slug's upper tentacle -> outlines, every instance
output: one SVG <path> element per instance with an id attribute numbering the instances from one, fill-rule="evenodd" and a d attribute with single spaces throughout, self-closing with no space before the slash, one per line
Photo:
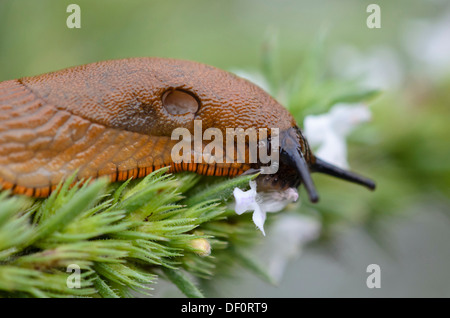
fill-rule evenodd
<path id="1" fill-rule="evenodd" d="M 329 175 L 351 182 L 364 186 L 371 190 L 373 190 L 377 187 L 374 181 L 368 178 L 362 176 L 350 171 L 345 170 L 330 164 L 323 160 L 319 158 L 315 157 L 315 162 L 311 166 L 311 171 L 316 172 L 323 173 Z"/>

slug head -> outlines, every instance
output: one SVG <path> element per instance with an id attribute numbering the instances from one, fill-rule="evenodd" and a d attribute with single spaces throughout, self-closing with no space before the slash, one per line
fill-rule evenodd
<path id="1" fill-rule="evenodd" d="M 319 198 L 318 194 L 311 176 L 311 172 L 317 172 L 329 175 L 364 186 L 373 191 L 376 186 L 374 181 L 359 175 L 353 172 L 342 169 L 331 164 L 313 155 L 307 141 L 299 128 L 295 126 L 280 133 L 280 153 L 279 168 L 276 174 L 270 175 L 260 175 L 257 180 L 258 186 L 264 190 L 276 188 L 283 189 L 290 187 L 298 187 L 303 183 L 308 194 L 310 201 L 314 203 L 318 202 Z"/>

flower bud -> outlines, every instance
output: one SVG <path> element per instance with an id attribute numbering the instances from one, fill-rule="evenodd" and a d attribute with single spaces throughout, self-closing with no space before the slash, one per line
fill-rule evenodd
<path id="1" fill-rule="evenodd" d="M 211 246 L 208 240 L 204 238 L 196 238 L 198 239 L 194 239 L 190 242 L 190 246 L 195 250 L 194 252 L 198 255 L 203 257 L 208 256 L 211 254 Z"/>

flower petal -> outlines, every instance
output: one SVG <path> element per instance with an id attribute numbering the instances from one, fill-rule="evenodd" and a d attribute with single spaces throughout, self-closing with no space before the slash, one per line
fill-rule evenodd
<path id="1" fill-rule="evenodd" d="M 253 210 L 254 204 L 256 204 L 256 182 L 252 181 L 250 181 L 250 190 L 246 191 L 242 191 L 241 189 L 237 188 L 234 189 L 233 194 L 235 198 L 235 212 L 239 215 L 240 215 L 245 212 L 251 210 Z"/>
<path id="2" fill-rule="evenodd" d="M 297 201 L 298 197 L 298 193 L 297 189 L 293 188 L 288 188 L 287 190 L 281 191 L 262 192 L 257 194 L 257 201 L 264 212 L 278 212 L 285 208 L 289 203 Z"/>
<path id="3" fill-rule="evenodd" d="M 286 205 L 297 200 L 298 198 L 298 191 L 294 188 L 288 188 L 287 190 L 279 191 L 274 191 L 258 193 L 256 191 L 256 181 L 250 181 L 250 190 L 244 191 L 236 187 L 233 192 L 235 199 L 235 212 L 239 215 L 247 211 L 253 211 L 252 220 L 265 236 L 264 225 L 267 212 L 276 212 L 280 211 L 286 207 Z"/>
<path id="4" fill-rule="evenodd" d="M 264 225 L 266 218 L 266 212 L 261 209 L 258 204 L 255 203 L 254 208 L 254 213 L 253 211 L 252 219 L 255 224 L 261 231 L 264 236 L 265 236 Z"/>

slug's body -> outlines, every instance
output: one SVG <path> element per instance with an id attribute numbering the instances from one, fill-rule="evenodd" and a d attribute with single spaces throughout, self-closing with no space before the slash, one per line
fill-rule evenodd
<path id="1" fill-rule="evenodd" d="M 176 128 L 186 128 L 193 133 L 195 120 L 202 120 L 203 129 L 214 127 L 225 133 L 226 128 L 278 128 L 280 132 L 280 169 L 276 175 L 263 177 L 260 182 L 277 186 L 297 186 L 304 182 L 312 201 L 318 201 L 309 175 L 310 171 L 324 172 L 366 185 L 370 188 L 375 187 L 371 181 L 333 167 L 314 157 L 293 118 L 287 111 L 264 91 L 247 81 L 213 67 L 193 62 L 158 58 L 137 58 L 94 63 L 38 76 L 0 82 L 0 184 L 3 189 L 10 189 L 14 193 L 40 197 L 47 197 L 60 181 L 77 171 L 77 179 L 95 178 L 107 175 L 113 182 L 142 177 L 161 167 L 170 166 L 171 171 L 193 171 L 204 175 L 235 176 L 259 167 L 258 163 L 198 163 L 172 162 L 171 151 L 177 140 L 171 140 L 172 131 Z"/>

